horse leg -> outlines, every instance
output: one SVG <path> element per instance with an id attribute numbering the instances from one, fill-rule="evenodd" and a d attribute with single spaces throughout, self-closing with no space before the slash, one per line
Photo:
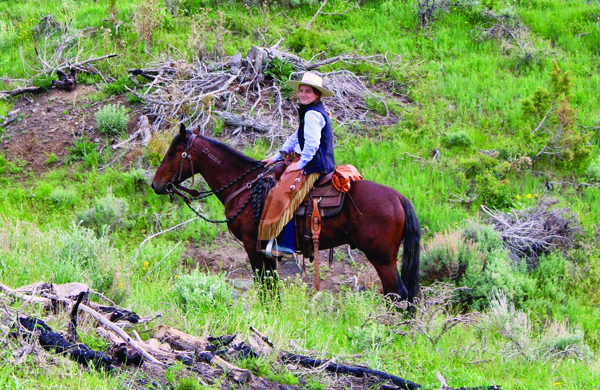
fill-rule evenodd
<path id="1" fill-rule="evenodd" d="M 375 268 L 381 281 L 384 295 L 393 294 L 403 301 L 408 299 L 408 292 L 401 279 L 395 259 L 389 263 L 385 264 L 378 263 L 371 261 Z"/>
<path id="2" fill-rule="evenodd" d="M 253 273 L 254 282 L 262 300 L 275 296 L 278 298 L 278 282 L 277 263 L 275 259 L 270 259 L 260 252 L 256 250 L 256 240 L 244 240 L 243 243 L 249 258 Z"/>

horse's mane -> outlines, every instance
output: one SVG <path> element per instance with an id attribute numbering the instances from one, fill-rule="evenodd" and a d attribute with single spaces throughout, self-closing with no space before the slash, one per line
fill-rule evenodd
<path id="1" fill-rule="evenodd" d="M 256 166 L 257 160 L 254 159 L 248 156 L 226 144 L 211 138 L 203 136 L 201 137 L 211 144 L 218 148 L 227 152 L 228 153 L 232 154 L 236 157 L 245 162 Z"/>

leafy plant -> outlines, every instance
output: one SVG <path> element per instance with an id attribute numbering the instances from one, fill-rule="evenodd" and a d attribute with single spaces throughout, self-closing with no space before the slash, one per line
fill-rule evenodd
<path id="1" fill-rule="evenodd" d="M 67 147 L 68 153 L 65 162 L 70 165 L 78 161 L 83 161 L 86 168 L 97 166 L 99 162 L 100 158 L 99 154 L 97 150 L 97 145 L 86 138 L 82 137 L 74 141 L 74 147 Z"/>
<path id="2" fill-rule="evenodd" d="M 84 212 L 77 215 L 77 220 L 82 226 L 94 228 L 99 233 L 106 228 L 113 230 L 118 226 L 123 224 L 127 215 L 128 207 L 127 201 L 116 197 L 111 194 L 95 200 L 93 207 Z"/>
<path id="3" fill-rule="evenodd" d="M 211 275 L 200 272 L 196 269 L 191 274 L 180 277 L 175 288 L 174 294 L 178 304 L 182 308 L 187 311 L 206 311 L 215 308 L 221 308 L 226 307 L 232 304 L 234 299 L 233 290 L 225 281 L 223 275 Z"/>
<path id="4" fill-rule="evenodd" d="M 108 135 L 120 135 L 126 133 L 129 120 L 126 108 L 120 105 L 106 104 L 103 108 L 96 112 L 95 116 L 98 127 L 101 133 Z"/>

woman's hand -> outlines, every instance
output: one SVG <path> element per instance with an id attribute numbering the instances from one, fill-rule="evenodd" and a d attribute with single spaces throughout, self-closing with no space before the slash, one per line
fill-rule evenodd
<path id="1" fill-rule="evenodd" d="M 261 161 L 265 163 L 265 167 L 268 167 L 276 162 L 275 161 L 273 158 L 267 158 L 269 159 L 265 159 Z"/>
<path id="2" fill-rule="evenodd" d="M 298 166 L 298 162 L 294 162 L 290 164 L 286 170 L 287 171 L 291 172 L 292 171 L 297 171 L 301 169 Z"/>

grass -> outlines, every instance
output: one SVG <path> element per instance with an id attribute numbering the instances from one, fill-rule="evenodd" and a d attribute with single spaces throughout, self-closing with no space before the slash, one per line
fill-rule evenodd
<path id="1" fill-rule="evenodd" d="M 93 27 L 98 31 L 77 43 L 87 57 L 119 52 L 120 58 L 94 64 L 115 79 L 94 97 L 99 101 L 133 86 L 125 74 L 129 68 L 140 67 L 166 52 L 167 45 L 176 45 L 189 60 L 194 52 L 188 43 L 193 17 L 212 27 L 205 37 L 208 50 L 221 50 L 225 56 L 246 52 L 251 45 L 267 45 L 285 35 L 283 46 L 308 59 L 324 50 L 327 56 L 356 52 L 364 55 L 387 52 L 399 55 L 400 65 L 387 74 L 414 103 L 399 111 L 402 120 L 396 125 L 375 130 L 335 128 L 337 162 L 356 165 L 365 178 L 396 188 L 414 204 L 427 244 L 436 233 L 464 227 L 466 220 L 477 219 L 484 194 L 517 208 L 531 207 L 538 198 L 549 197 L 578 214 L 584 236 L 582 247 L 571 253 L 557 255 L 567 264 L 567 283 L 560 288 L 540 272 L 525 275 L 538 284 L 524 306 L 540 334 L 547 328 L 546 321 L 567 319 L 582 330 L 596 357 L 584 363 L 574 359 L 529 360 L 507 352 L 510 342 L 500 334 L 472 327 L 456 327 L 432 347 L 422 334 L 412 338 L 398 335 L 396 327 L 372 320 L 385 309 L 376 292 L 315 295 L 303 284 L 287 283 L 281 289 L 281 306 L 265 308 L 256 297 L 256 291 L 240 292 L 225 305 L 181 307 L 176 288 L 190 271 L 181 261 L 186 243 L 210 244 L 226 229 L 198 221 L 152 240 L 134 256 L 146 236 L 194 217 L 186 207 L 155 195 L 148 184 L 154 168 L 142 160 L 143 169 L 118 168 L 118 164 L 99 169 L 111 159 L 96 152 L 94 145 L 80 144 L 72 151 L 73 165 L 59 167 L 36 179 L 25 171 L 25 164 L 0 155 L 0 281 L 13 287 L 42 280 L 50 282 L 84 281 L 142 315 L 162 310 L 170 325 L 197 335 L 235 333 L 245 336 L 251 324 L 284 349 L 292 338 L 305 348 L 342 356 L 364 354 L 357 362 L 394 373 L 436 389 L 435 372 L 440 371 L 451 386 L 501 385 L 504 389 L 591 388 L 599 378 L 598 291 L 600 268 L 596 238 L 600 205 L 600 188 L 565 185 L 548 189 L 546 181 L 584 182 L 590 179 L 577 170 L 563 167 L 551 160 L 534 161 L 533 166 L 520 171 L 510 166 L 516 159 L 538 153 L 524 134 L 539 123 L 524 115 L 521 102 L 539 87 L 551 90 L 552 59 L 572 75 L 573 94 L 569 101 L 576 114 L 578 132 L 590 132 L 600 124 L 600 111 L 596 104 L 600 81 L 596 68 L 600 40 L 595 17 L 600 8 L 585 1 L 525 0 L 515 2 L 514 10 L 530 34 L 525 49 L 480 37 L 478 28 L 489 28 L 492 22 L 482 14 L 482 8 L 458 0 L 424 31 L 419 28 L 413 0 L 364 1 L 359 10 L 342 15 L 319 15 L 310 31 L 304 29 L 319 4 L 288 9 L 272 4 L 261 10 L 231 1 L 184 1 L 178 17 L 172 17 L 161 2 L 155 4 L 156 25 L 151 43 L 143 40 L 132 21 L 140 2 L 125 0 L 117 2 L 116 19 L 124 22 L 117 33 L 111 21 L 109 1 L 85 2 L 42 0 L 34 2 L 0 2 L 0 76 L 23 79 L 38 72 L 21 66 L 21 51 L 27 64 L 37 64 L 31 30 L 42 15 L 52 14 L 59 24 L 72 20 L 71 30 Z M 5 365 L 0 368 L 0 387 L 10 389 L 61 386 L 72 388 L 109 388 L 133 386 L 126 376 L 109 377 L 82 369 L 62 358 L 48 369 L 30 356 L 20 365 Z M 110 195 L 128 204 L 123 220 L 112 231 L 88 230 L 76 224 L 76 217 Z M 273 379 L 291 384 L 296 380 L 289 372 L 271 367 L 272 362 L 247 362 Z M 244 151 L 255 159 L 265 157 L 271 140 L 259 139 Z M 367 81 L 383 71 L 369 66 L 337 65 L 322 71 L 344 67 L 365 75 Z M 220 220 L 224 207 L 212 197 L 204 205 L 205 213 Z M 341 12 L 348 6 L 344 1 L 326 5 L 324 12 Z M 15 100 L 0 100 L 0 117 L 11 111 Z M 215 23 L 225 31 L 221 48 L 215 35 Z M 598 136 L 591 140 L 593 158 L 599 159 Z M 500 152 L 497 158 L 484 158 L 480 150 Z M 476 199 L 469 203 L 452 202 L 456 197 Z M 154 164 L 163 150 L 152 150 Z M 431 158 L 436 149 L 441 154 L 438 162 Z M 0 131 L 0 137 L 5 138 L 10 128 Z"/>

